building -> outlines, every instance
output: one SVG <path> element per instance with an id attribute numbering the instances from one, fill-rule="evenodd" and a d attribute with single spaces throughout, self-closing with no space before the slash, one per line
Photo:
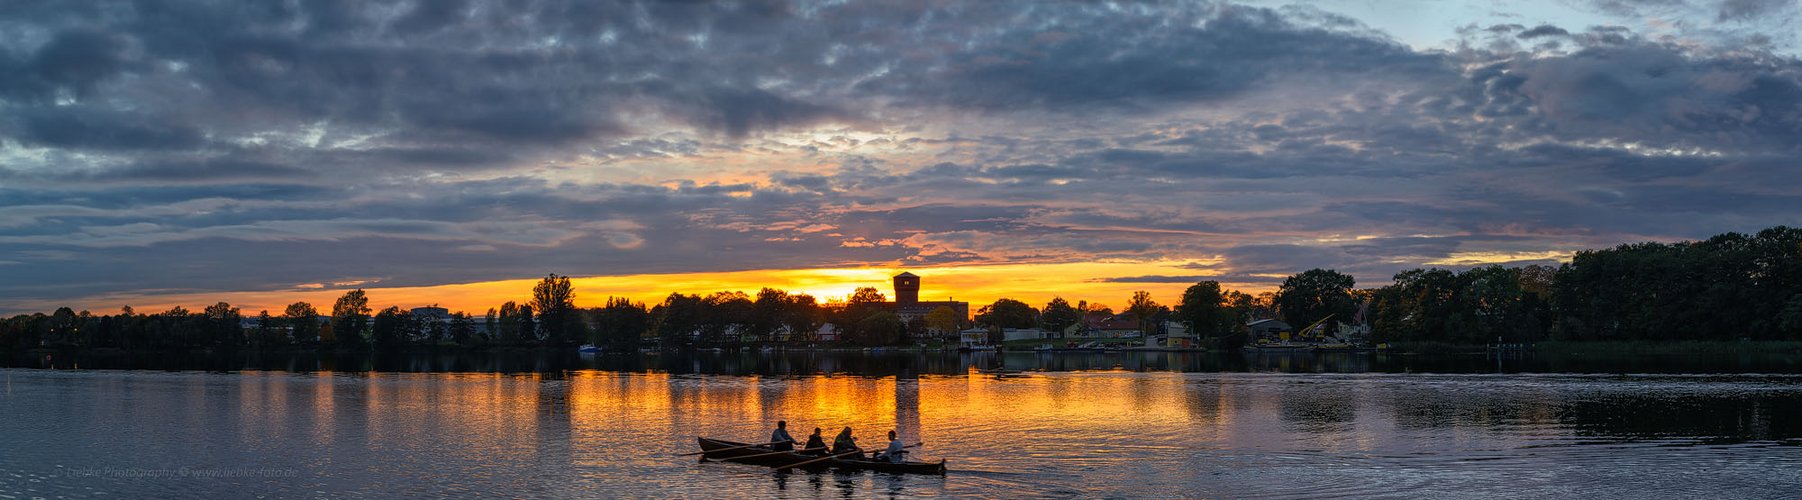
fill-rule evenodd
<path id="1" fill-rule="evenodd" d="M 1165 332 L 1163 346 L 1169 348 L 1179 348 L 1184 349 L 1197 347 L 1198 343 L 1198 339 L 1191 333 L 1186 325 L 1180 322 L 1172 321 L 1165 321 L 1164 326 Z"/>
<path id="2" fill-rule="evenodd" d="M 1251 333 L 1251 339 L 1275 339 L 1287 340 L 1286 334 L 1292 333 L 1294 331 L 1293 327 L 1285 322 L 1274 319 L 1263 319 L 1250 322 L 1247 325 Z"/>
<path id="3" fill-rule="evenodd" d="M 410 310 L 411 315 L 416 319 L 425 322 L 448 323 L 451 319 L 450 311 L 446 308 L 441 307 L 435 306 L 418 307 Z"/>
<path id="4" fill-rule="evenodd" d="M 971 347 L 989 345 L 989 330 L 985 328 L 972 328 L 963 330 L 959 334 L 960 344 L 964 347 Z"/>
<path id="5" fill-rule="evenodd" d="M 910 322 L 915 319 L 923 319 L 933 311 L 941 307 L 948 307 L 956 312 L 960 322 L 968 321 L 970 312 L 969 303 L 957 301 L 920 301 L 921 278 L 909 272 L 904 272 L 893 277 L 894 295 L 896 299 L 888 304 L 904 322 Z M 952 332 L 938 332 L 946 335 Z"/>
<path id="6" fill-rule="evenodd" d="M 1003 341 L 1033 340 L 1040 340 L 1052 338 L 1050 334 L 1044 330 L 1033 328 L 1022 329 L 1010 328 L 1002 330 Z"/>
<path id="7" fill-rule="evenodd" d="M 1092 314 L 1084 317 L 1084 323 L 1091 336 L 1109 338 L 1124 338 L 1137 337 L 1143 334 L 1137 319 L 1127 314 L 1108 315 Z"/>

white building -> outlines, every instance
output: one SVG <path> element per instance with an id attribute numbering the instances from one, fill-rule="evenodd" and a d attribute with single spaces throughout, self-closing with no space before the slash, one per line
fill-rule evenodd
<path id="1" fill-rule="evenodd" d="M 989 344 L 988 340 L 989 330 L 985 328 L 971 328 L 959 332 L 960 344 L 965 347 L 969 347 L 985 345 Z"/>
<path id="2" fill-rule="evenodd" d="M 1047 331 L 1035 328 L 1023 329 L 1003 329 L 1003 341 L 1030 340 L 1038 340 L 1052 338 Z"/>

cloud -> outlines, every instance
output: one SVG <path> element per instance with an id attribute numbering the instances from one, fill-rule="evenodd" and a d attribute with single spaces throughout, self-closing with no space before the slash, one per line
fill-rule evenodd
<path id="1" fill-rule="evenodd" d="M 1524 30 L 1515 35 L 1517 38 L 1526 39 L 1551 36 L 1564 36 L 1569 35 L 1569 32 L 1556 26 L 1548 25 L 1540 25 L 1533 28 Z"/>
<path id="2" fill-rule="evenodd" d="M 1795 2 L 1787 0 L 1724 0 L 1719 3 L 1717 21 L 1741 20 L 1750 19 L 1795 6 Z"/>
<path id="3" fill-rule="evenodd" d="M 1049 4 L 832 2 L 634 3 L 469 0 L 452 2 L 319 2 L 242 5 L 213 2 L 55 2 L 8 5 L 0 39 L 0 256 L 10 263 L 0 300 L 69 298 L 175 289 L 202 291 L 287 289 L 295 284 L 377 280 L 385 286 L 428 285 L 525 277 L 789 268 L 1191 261 L 1210 263 L 1190 270 L 1070 277 L 1071 283 L 1174 283 L 1204 276 L 1257 285 L 1315 266 L 1341 269 L 1370 285 L 1412 267 L 1797 224 L 1797 136 L 1802 133 L 1802 61 L 1749 41 L 1764 19 L 1786 17 L 1791 7 L 1765 2 L 1610 1 L 1589 4 L 1609 15 L 1677 16 L 1668 31 L 1550 24 L 1470 27 L 1459 46 L 1419 50 L 1332 12 L 1193 3 Z"/>
<path id="4" fill-rule="evenodd" d="M 1218 279 L 1218 276 L 1200 275 L 1146 275 L 1142 276 L 1134 276 L 1099 278 L 1093 281 L 1115 283 L 1193 283 L 1213 279 Z"/>
<path id="5" fill-rule="evenodd" d="M 19 115 L 16 135 L 25 145 L 67 149 L 122 150 L 164 149 L 183 150 L 197 148 L 204 144 L 203 133 L 196 127 L 185 124 L 157 123 L 153 117 L 88 106 L 59 106 L 52 108 L 29 108 Z"/>
<path id="6" fill-rule="evenodd" d="M 1074 113 L 1096 110 L 1142 112 L 1160 111 L 1175 103 L 1216 101 L 1292 80 L 1363 74 L 1378 66 L 1398 73 L 1434 72 L 1435 56 L 1415 53 L 1394 42 L 1330 28 L 1306 25 L 1270 10 L 1232 6 L 1099 13 L 1100 5 L 1068 12 L 1057 9 L 1037 10 L 1008 20 L 1007 29 L 959 40 L 931 40 L 956 49 L 928 56 L 858 84 L 866 94 L 898 96 L 915 102 L 1010 113 L 1024 109 Z"/>

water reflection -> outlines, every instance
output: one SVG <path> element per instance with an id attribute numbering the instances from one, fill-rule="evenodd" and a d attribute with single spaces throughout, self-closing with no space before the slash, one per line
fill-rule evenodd
<path id="1" fill-rule="evenodd" d="M 648 373 L 792 376 L 839 374 L 879 377 L 915 377 L 923 375 L 960 375 L 975 370 L 985 372 L 1133 371 L 1138 372 L 1240 373 L 1249 372 L 1322 373 L 1793 373 L 1802 367 L 1802 357 L 1785 354 L 1660 357 L 1588 357 L 1539 354 L 1421 356 L 1383 353 L 1323 353 L 1055 352 L 1005 352 L 1001 353 L 808 351 L 746 352 L 667 352 L 585 355 L 572 353 L 444 351 L 376 354 L 300 352 L 279 353 L 173 354 L 74 353 L 55 356 L 51 362 L 37 357 L 4 359 L 11 367 L 233 371 L 450 373 L 471 372 L 556 374 L 576 370 Z"/>
<path id="2" fill-rule="evenodd" d="M 1000 377 L 967 367 L 963 374 L 882 376 L 737 375 L 581 370 L 553 373 L 300 373 L 249 371 L 230 374 L 0 369 L 0 434 L 10 438 L 6 453 L 0 453 L 0 496 L 291 496 L 297 491 L 324 496 L 717 496 L 722 495 L 863 497 L 893 495 L 1021 496 L 1303 496 L 1328 491 L 1346 495 L 1564 496 L 1578 490 L 1608 496 L 1712 494 L 1725 483 L 1750 496 L 1779 496 L 1802 487 L 1802 479 L 1769 472 L 1802 466 L 1802 376 L 1429 375 L 1129 372 L 1032 373 Z M 942 477 L 776 471 L 674 455 L 694 449 L 695 435 L 758 441 L 778 419 L 797 429 L 854 427 L 867 448 L 880 444 L 882 432 L 897 428 L 905 441 L 925 441 L 921 458 L 948 457 L 952 473 Z M 68 471 L 104 469 L 293 470 L 283 477 L 133 477 Z M 1683 482 L 1635 480 L 1683 470 Z"/>

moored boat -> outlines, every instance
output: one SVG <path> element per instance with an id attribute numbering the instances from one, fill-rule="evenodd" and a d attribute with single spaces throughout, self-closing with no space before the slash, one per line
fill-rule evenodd
<path id="1" fill-rule="evenodd" d="M 941 475 L 945 473 L 945 461 L 931 462 L 917 462 L 911 461 L 900 463 L 872 460 L 861 457 L 834 458 L 816 461 L 825 455 L 811 455 L 792 452 L 775 452 L 767 446 L 749 446 L 745 443 L 696 437 L 706 459 L 717 460 L 779 468 L 805 463 L 797 468 L 809 470 L 835 469 L 849 471 L 870 470 L 879 472 Z"/>

